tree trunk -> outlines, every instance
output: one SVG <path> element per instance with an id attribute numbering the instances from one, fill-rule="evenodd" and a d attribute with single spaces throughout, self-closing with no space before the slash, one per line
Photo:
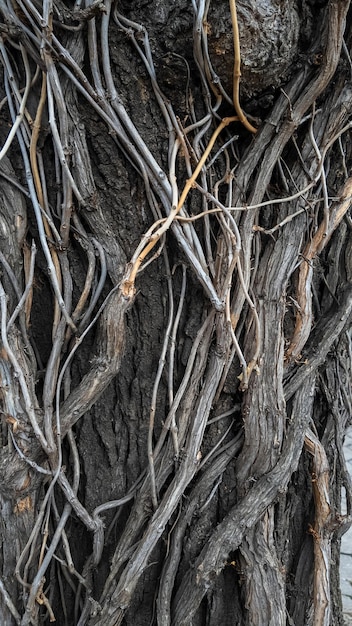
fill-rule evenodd
<path id="1" fill-rule="evenodd" d="M 323 626 L 343 624 L 338 568 L 341 537 L 351 522 L 352 490 L 341 447 L 351 418 L 352 222 L 351 215 L 352 33 L 349 1 L 234 0 L 217 2 L 153 0 L 86 2 L 3 0 L 0 5 L 1 104 L 0 209 L 1 400 L 0 495 L 0 622 L 5 626 L 40 626 L 54 621 L 65 626 L 168 626 L 267 625 Z M 340 512 L 343 494 L 347 502 L 347 515 Z"/>

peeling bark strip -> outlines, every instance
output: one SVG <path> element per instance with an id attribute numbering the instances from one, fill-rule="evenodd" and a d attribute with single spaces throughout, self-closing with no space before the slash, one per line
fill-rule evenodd
<path id="1" fill-rule="evenodd" d="M 331 609 L 330 602 L 330 574 L 331 552 L 331 543 L 333 532 L 333 522 L 331 513 L 329 489 L 329 466 L 324 448 L 310 428 L 305 436 L 305 447 L 313 457 L 312 468 L 312 477 L 315 507 L 315 520 L 314 525 L 311 529 L 314 541 L 314 551 L 315 555 L 314 572 L 314 617 L 313 624 L 319 626 L 328 626 L 330 622 Z"/>
<path id="2" fill-rule="evenodd" d="M 350 1 L 236 0 L 153 0 L 107 0 L 68 7 L 63 1 L 1 0 L 0 5 L 0 265 L 0 414 L 0 623 L 9 626 L 43 626 L 52 621 L 64 626 L 197 626 L 234 623 L 245 626 L 326 626 L 343 621 L 338 581 L 339 538 L 350 521 L 352 496 L 341 447 L 351 411 L 352 236 L 351 57 Z M 347 516 L 341 515 L 341 492 L 347 493 Z"/>

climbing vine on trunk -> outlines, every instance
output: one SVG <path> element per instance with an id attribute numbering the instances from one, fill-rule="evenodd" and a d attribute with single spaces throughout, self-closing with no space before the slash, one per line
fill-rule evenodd
<path id="1" fill-rule="evenodd" d="M 351 218 L 352 34 L 349 2 L 229 1 L 120 1 L 2 0 L 0 4 L 1 116 L 0 180 L 1 433 L 0 462 L 0 622 L 5 625 L 38 626 L 54 621 L 69 626 L 251 624 L 328 626 L 343 623 L 338 574 L 340 538 L 351 522 L 351 485 L 341 448 L 351 414 L 352 224 Z"/>

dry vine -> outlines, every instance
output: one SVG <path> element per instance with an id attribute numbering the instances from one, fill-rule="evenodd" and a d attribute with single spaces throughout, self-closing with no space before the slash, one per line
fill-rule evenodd
<path id="1" fill-rule="evenodd" d="M 157 624 L 189 625 L 202 600 L 228 562 L 228 555 L 238 549 L 249 598 L 264 579 L 271 584 L 270 608 L 252 601 L 250 624 L 280 623 L 287 623 L 284 575 L 269 550 L 276 498 L 285 493 L 305 446 L 313 458 L 315 518 L 311 531 L 315 542 L 315 571 L 311 602 L 314 626 L 329 624 L 331 607 L 329 563 L 333 531 L 349 521 L 330 510 L 327 454 L 310 424 L 319 368 L 335 344 L 338 373 L 351 361 L 350 342 L 346 329 L 352 313 L 351 274 L 336 282 L 345 249 L 351 250 L 351 221 L 348 215 L 352 193 L 350 172 L 351 86 L 339 72 L 330 87 L 340 60 L 349 1 L 327 2 L 322 30 L 309 55 L 319 46 L 319 64 L 305 63 L 277 97 L 269 116 L 261 121 L 245 115 L 239 99 L 240 61 L 236 2 L 230 1 L 234 47 L 233 94 L 229 96 L 213 70 L 208 51 L 208 1 L 192 0 L 194 54 L 205 110 L 194 104 L 190 83 L 186 84 L 187 119 L 181 121 L 160 87 L 147 30 L 120 12 L 119 4 L 108 0 L 75 4 L 73 9 L 51 0 L 3 0 L 0 5 L 0 53 L 4 91 L 1 109 L 10 126 L 0 154 L 2 251 L 0 368 L 3 434 L 0 468 L 3 516 L 16 518 L 12 538 L 20 531 L 23 541 L 15 559 L 15 572 L 21 595 L 19 604 L 2 579 L 0 585 L 4 609 L 22 626 L 55 619 L 54 603 L 66 615 L 64 592 L 49 580 L 54 567 L 60 570 L 60 580 L 75 591 L 75 624 L 121 625 L 156 547 L 168 536 L 156 600 Z M 138 282 L 159 255 L 167 278 L 168 313 L 153 389 L 146 442 L 148 462 L 135 483 L 121 497 L 89 510 L 79 499 L 81 468 L 74 430 L 119 372 L 125 349 L 126 315 L 138 297 Z M 99 199 L 79 108 L 82 99 L 106 126 L 118 151 L 141 177 L 152 221 L 130 257 L 110 228 Z M 135 51 L 147 75 L 168 136 L 167 159 L 160 164 L 129 113 L 116 84 L 108 39 L 113 28 Z M 236 463 L 237 497 L 180 581 L 177 575 L 187 525 L 210 506 L 229 463 Z M 29 335 L 38 255 L 50 282 L 52 297 L 51 349 L 45 368 Z M 192 276 L 201 285 L 207 300 L 181 379 L 176 382 L 177 354 L 175 346 Z M 110 570 L 99 598 L 92 593 L 94 572 L 100 566 L 109 533 L 104 524 L 106 513 L 125 508 L 129 515 L 114 548 Z M 312 315 L 317 291 L 318 260 L 330 245 L 335 252 L 334 272 L 325 281 L 333 303 L 321 321 Z M 74 564 L 67 525 L 73 514 L 92 536 L 92 550 L 80 570 Z M 238 406 L 215 414 L 230 372 L 237 371 L 236 391 L 241 393 L 243 428 L 234 419 Z M 78 383 L 73 367 L 92 330 L 96 335 L 94 358 Z M 85 258 L 86 275 L 79 294 L 73 282 L 69 248 L 74 244 Z M 351 402 L 351 384 L 347 374 L 338 402 L 345 427 Z M 182 267 L 172 268 L 168 243 L 172 234 L 182 255 Z M 208 446 L 206 436 L 215 419 L 226 424 L 216 444 Z M 161 385 L 166 385 L 168 413 L 156 424 Z M 20 182 L 9 161 L 16 153 L 26 178 Z M 50 144 L 55 182 L 43 154 L 43 141 Z M 328 176 L 332 160 L 342 162 L 340 181 Z M 331 241 L 338 227 L 342 244 Z M 3 570 L 11 581 L 10 562 Z M 89 73 L 83 67 L 88 53 Z M 32 237 L 26 231 L 30 218 Z"/>

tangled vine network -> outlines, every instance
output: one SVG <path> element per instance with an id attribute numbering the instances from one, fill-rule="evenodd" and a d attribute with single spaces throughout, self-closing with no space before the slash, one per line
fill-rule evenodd
<path id="1" fill-rule="evenodd" d="M 332 533 L 349 519 L 351 499 L 348 495 L 348 516 L 332 519 L 327 456 L 311 420 L 317 370 L 338 338 L 335 366 L 342 383 L 336 391 L 344 429 L 351 409 L 351 387 L 346 364 L 351 362 L 350 335 L 344 330 L 352 312 L 352 270 L 344 256 L 351 246 L 351 165 L 352 64 L 348 50 L 352 35 L 345 27 L 349 1 L 327 2 L 324 19 L 308 57 L 276 97 L 267 117 L 247 116 L 240 97 L 240 37 L 235 0 L 229 4 L 233 57 L 232 93 L 223 85 L 212 64 L 208 43 L 210 0 L 193 0 L 193 67 L 183 58 L 187 79 L 183 92 L 188 114 L 182 121 L 160 86 L 147 28 L 125 16 L 112 0 L 76 1 L 73 6 L 54 0 L 0 0 L 1 117 L 7 123 L 0 153 L 1 201 L 1 339 L 0 370 L 2 413 L 1 505 L 21 537 L 15 551 L 15 576 L 21 598 L 20 605 L 4 581 L 0 580 L 2 598 L 16 625 L 39 624 L 44 614 L 53 622 L 58 603 L 66 615 L 64 583 L 75 592 L 75 624 L 121 625 L 137 586 L 166 528 L 167 544 L 156 601 L 158 624 L 188 624 L 231 551 L 236 549 L 286 488 L 304 447 L 313 459 L 315 520 L 311 530 L 315 544 L 314 594 L 328 598 Z M 138 296 L 138 282 L 156 259 L 163 263 L 167 284 L 168 311 L 149 410 L 146 465 L 136 482 L 120 497 L 88 510 L 79 498 L 81 468 L 74 428 L 118 374 L 124 356 L 126 315 Z M 100 119 L 119 154 L 142 180 L 151 225 L 134 250 L 125 249 L 108 224 L 99 196 L 80 107 L 82 102 Z M 167 135 L 167 155 L 160 163 L 121 95 L 110 54 L 110 32 L 114 32 L 134 51 Z M 237 458 L 238 497 L 176 589 L 175 583 L 185 530 L 196 510 L 205 511 L 215 494 L 228 463 Z M 46 268 L 52 299 L 50 353 L 45 365 L 30 334 L 37 263 Z M 176 383 L 176 342 L 190 284 L 197 280 L 204 293 L 204 312 L 180 380 Z M 110 530 L 104 526 L 105 516 L 128 505 L 129 517 L 114 547 L 110 570 L 99 598 L 92 598 L 93 572 L 99 567 Z M 92 551 L 79 571 L 75 565 L 66 524 L 73 514 L 92 537 Z M 232 369 L 243 409 L 240 427 L 234 418 L 239 406 L 215 414 Z M 75 359 L 94 331 L 96 351 L 80 381 L 73 372 Z M 78 294 L 70 254 L 72 245 L 83 255 L 86 274 Z M 207 447 L 206 434 L 213 423 L 227 424 L 217 442 Z M 315 625 L 328 623 L 329 603 L 314 604 Z M 161 424 L 156 422 L 161 387 L 166 385 L 167 409 Z M 172 268 L 168 241 L 176 241 L 182 262 Z M 327 290 L 330 307 L 319 324 L 322 289 Z M 330 249 L 330 274 L 324 275 L 318 261 Z M 342 484 L 349 495 L 350 483 L 339 448 Z M 196 73 L 202 102 L 194 100 L 192 71 Z M 59 585 L 51 584 L 52 571 L 60 570 Z M 186 491 L 188 504 L 184 515 L 178 514 Z M 278 581 L 278 612 L 285 610 Z M 264 564 L 258 560 L 258 574 L 266 576 Z M 272 398 L 264 397 L 265 384 L 272 389 Z M 262 426 L 263 403 L 269 408 Z"/>

